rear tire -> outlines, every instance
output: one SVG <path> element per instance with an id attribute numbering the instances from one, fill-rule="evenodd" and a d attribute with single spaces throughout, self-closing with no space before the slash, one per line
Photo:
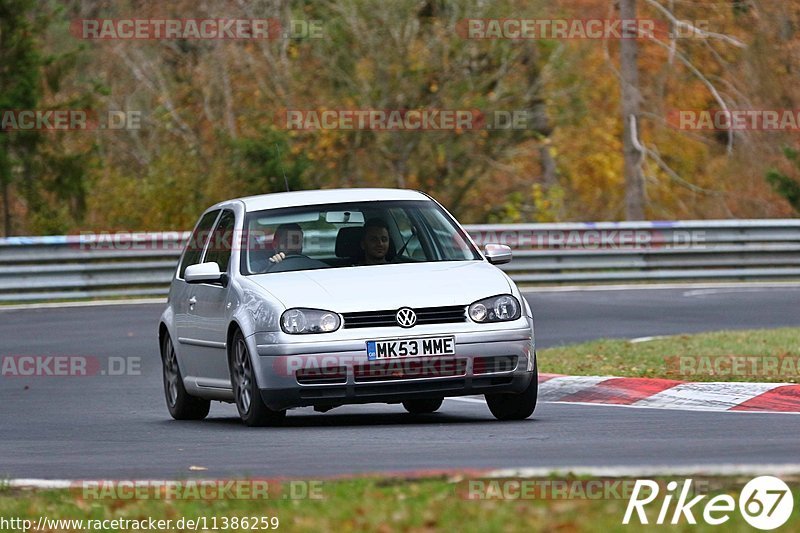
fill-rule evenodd
<path id="1" fill-rule="evenodd" d="M 435 398 L 433 399 L 415 399 L 403 401 L 402 404 L 407 411 L 412 414 L 428 414 L 436 412 L 441 406 L 443 402 L 443 398 Z"/>
<path id="2" fill-rule="evenodd" d="M 279 425 L 285 419 L 286 410 L 275 411 L 266 406 L 263 401 L 256 381 L 248 348 L 241 331 L 237 331 L 234 336 L 231 348 L 230 370 L 236 406 L 242 420 L 247 426 L 258 427 Z"/>
<path id="3" fill-rule="evenodd" d="M 202 420 L 208 415 L 210 408 L 210 401 L 189 395 L 184 386 L 175 351 L 170 336 L 166 334 L 161 346 L 162 358 L 163 379 L 166 403 L 171 416 L 177 420 Z"/>
<path id="4" fill-rule="evenodd" d="M 519 420 L 524 420 L 532 415 L 536 407 L 538 395 L 538 370 L 536 361 L 534 361 L 533 375 L 529 385 L 522 393 L 509 393 L 485 394 L 487 404 L 491 412 L 497 419 L 502 421 Z"/>

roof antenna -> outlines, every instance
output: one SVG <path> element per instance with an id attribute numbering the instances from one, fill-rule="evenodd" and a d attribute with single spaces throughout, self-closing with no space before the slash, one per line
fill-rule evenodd
<path id="1" fill-rule="evenodd" d="M 286 192 L 290 192 L 290 188 L 288 183 L 288 179 L 286 175 L 285 170 L 282 163 L 282 157 L 278 143 L 275 143 L 276 150 L 278 154 L 279 158 L 279 164 L 282 171 L 285 183 L 286 191 Z"/>

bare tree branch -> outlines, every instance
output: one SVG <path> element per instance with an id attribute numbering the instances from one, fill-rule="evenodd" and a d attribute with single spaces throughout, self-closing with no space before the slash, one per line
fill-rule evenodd
<path id="1" fill-rule="evenodd" d="M 675 17 L 673 13 L 662 5 L 656 0 L 645 0 L 645 2 L 654 7 L 670 20 L 672 24 L 678 27 L 688 29 L 700 36 L 706 38 L 711 38 L 721 40 L 740 48 L 745 48 L 748 46 L 738 39 L 724 34 L 708 31 L 701 29 L 687 21 L 681 20 Z"/>
<path id="2" fill-rule="evenodd" d="M 675 55 L 708 89 L 716 101 L 725 112 L 729 112 L 729 107 L 714 85 L 682 52 L 676 50 Z M 727 130 L 728 136 L 727 151 L 729 155 L 733 153 L 733 134 L 732 130 Z M 652 41 L 662 47 L 669 48 L 664 42 L 654 38 Z"/>

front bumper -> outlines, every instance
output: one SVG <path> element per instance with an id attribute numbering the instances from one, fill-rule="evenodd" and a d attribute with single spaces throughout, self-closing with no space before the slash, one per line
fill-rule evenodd
<path id="1" fill-rule="evenodd" d="M 449 356 L 369 361 L 366 351 L 366 341 L 388 338 L 384 336 L 328 342 L 314 342 L 279 344 L 257 344 L 256 378 L 265 404 L 275 410 L 304 406 L 334 407 L 339 405 L 378 402 L 394 403 L 410 399 L 443 397 L 504 392 L 523 392 L 534 378 L 535 349 L 531 327 L 478 332 L 455 333 L 455 355 Z M 404 337 L 415 337 L 406 331 Z"/>

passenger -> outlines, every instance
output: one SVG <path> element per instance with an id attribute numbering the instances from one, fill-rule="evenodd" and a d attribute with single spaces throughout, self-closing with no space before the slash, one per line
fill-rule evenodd
<path id="1" fill-rule="evenodd" d="M 370 218 L 365 222 L 363 235 L 361 241 L 361 247 L 364 253 L 364 257 L 362 265 L 371 265 L 388 263 L 387 256 L 390 244 L 388 226 L 385 221 L 379 218 Z"/>

